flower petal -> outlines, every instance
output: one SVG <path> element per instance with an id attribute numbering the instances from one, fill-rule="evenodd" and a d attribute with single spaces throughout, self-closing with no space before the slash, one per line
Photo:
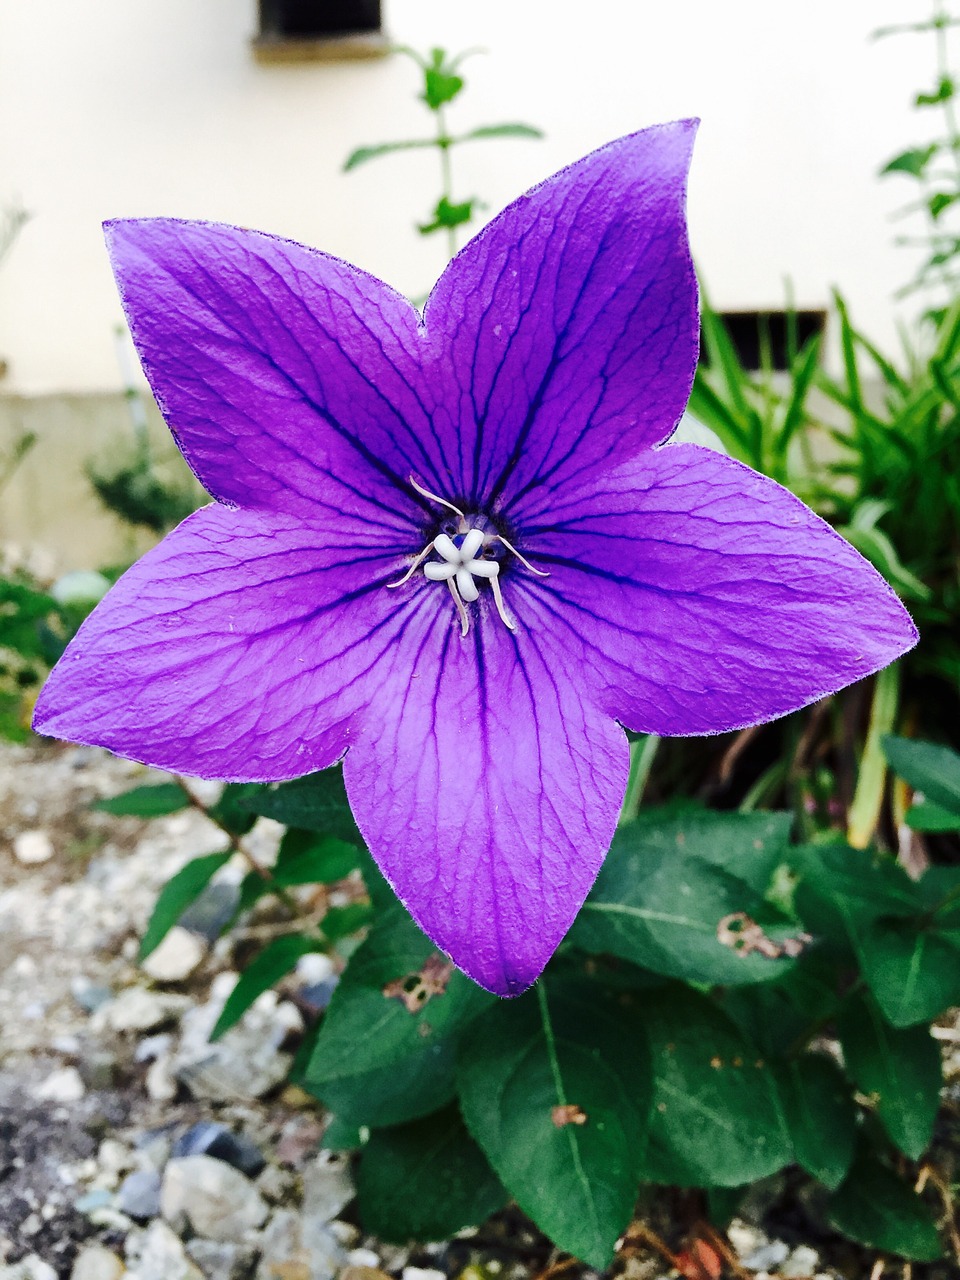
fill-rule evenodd
<path id="1" fill-rule="evenodd" d="M 918 635 L 900 601 L 878 573 L 845 541 L 787 490 L 731 459 L 696 445 L 671 444 L 643 455 L 608 476 L 590 496 L 557 504 L 548 523 L 524 531 L 536 549 L 536 565 L 552 570 L 546 581 L 518 575 L 511 585 L 511 605 L 524 627 L 566 634 L 572 663 L 584 672 L 605 707 L 630 729 L 672 735 L 720 732 L 779 717 L 884 667 L 914 645 Z"/>
<path id="2" fill-rule="evenodd" d="M 104 747 L 154 766 L 211 778 L 264 781 L 289 778 L 331 765 L 352 741 L 358 714 L 391 669 L 393 651 L 407 619 L 434 602 L 426 600 L 428 586 L 402 600 L 384 588 L 396 565 L 362 521 L 338 518 L 338 541 L 326 529 L 288 517 L 236 511 L 214 504 L 194 514 L 122 577 L 82 627 L 42 689 L 33 723 L 38 732 Z"/>
<path id="3" fill-rule="evenodd" d="M 108 245 L 131 330 L 155 396 L 184 455 L 212 495 L 237 505 L 311 516 L 317 506 L 363 512 L 395 528 L 398 494 L 405 510 L 426 510 L 424 500 L 407 483 L 413 466 L 434 487 L 440 483 L 435 464 L 438 451 L 422 386 L 419 317 L 409 302 L 373 277 L 321 252 L 261 233 L 208 223 L 155 219 L 107 223 Z"/>
<path id="4" fill-rule="evenodd" d="M 697 288 L 687 242 L 684 215 L 685 184 L 696 122 L 685 121 L 649 129 L 611 143 L 553 176 L 509 206 L 453 259 L 427 301 L 425 319 L 442 406 L 435 417 L 446 446 L 450 478 L 445 488 L 465 501 L 510 508 L 542 485 L 549 492 L 597 468 L 604 468 L 666 438 L 682 414 L 692 381 L 698 346 Z"/>
<path id="5" fill-rule="evenodd" d="M 626 784 L 628 754 L 623 731 L 582 696 L 565 669 L 529 634 L 514 637 L 492 614 L 489 598 L 481 599 L 482 622 L 461 639 L 451 608 L 423 611 L 403 635 L 397 666 L 408 673 L 407 680 L 386 681 L 343 765 L 352 810 L 384 874 L 425 932 L 477 983 L 501 995 L 516 995 L 534 980 L 566 932 L 594 880 L 611 839 Z"/>

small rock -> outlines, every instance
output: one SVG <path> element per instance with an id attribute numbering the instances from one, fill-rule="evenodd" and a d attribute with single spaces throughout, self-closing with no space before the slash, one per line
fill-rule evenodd
<path id="1" fill-rule="evenodd" d="M 71 1274 L 70 1280 L 119 1280 L 124 1275 L 125 1269 L 123 1262 L 117 1255 L 108 1249 L 98 1245 L 92 1245 L 84 1248 L 76 1257 Z"/>
<path id="2" fill-rule="evenodd" d="M 405 1266 L 402 1272 L 402 1280 L 446 1280 L 445 1273 L 436 1269 Z"/>
<path id="3" fill-rule="evenodd" d="M 57 1280 L 56 1272 L 51 1266 L 36 1255 L 31 1254 L 15 1264 L 8 1266 L 0 1266 L 0 1280 Z"/>
<path id="4" fill-rule="evenodd" d="M 790 1252 L 789 1246 L 784 1242 L 780 1241 L 772 1241 L 749 1254 L 743 1259 L 744 1267 L 754 1271 L 772 1271 L 778 1269 L 781 1263 L 785 1261 Z"/>
<path id="5" fill-rule="evenodd" d="M 207 1155 L 194 1155 L 170 1160 L 164 1174 L 161 1195 L 161 1208 L 164 1218 L 179 1230 L 188 1223 L 196 1233 L 209 1239 L 228 1242 L 241 1240 L 247 1231 L 261 1227 L 268 1214 L 267 1205 L 252 1184 L 236 1169 Z"/>
<path id="6" fill-rule="evenodd" d="M 88 1215 L 102 1208 L 109 1206 L 112 1202 L 112 1195 L 109 1189 L 101 1187 L 92 1190 L 77 1199 L 74 1205 L 77 1212 Z"/>
<path id="7" fill-rule="evenodd" d="M 122 1182 L 117 1193 L 117 1206 L 122 1212 L 135 1219 L 144 1220 L 155 1217 L 160 1213 L 161 1175 L 156 1169 L 142 1169 L 129 1174 Z"/>
<path id="8" fill-rule="evenodd" d="M 296 980 L 302 985 L 307 986 L 325 982 L 334 977 L 335 973 L 334 962 L 330 956 L 321 952 L 310 952 L 300 958 L 297 963 L 295 969 Z"/>
<path id="9" fill-rule="evenodd" d="M 50 1044 L 50 1048 L 55 1052 L 63 1055 L 67 1057 L 76 1057 L 80 1054 L 82 1047 L 79 1037 L 72 1035 L 59 1035 L 51 1037 Z"/>
<path id="10" fill-rule="evenodd" d="M 212 1122 L 202 1122 L 193 1126 L 178 1138 L 172 1150 L 172 1156 L 177 1157 L 201 1154 L 209 1155 L 232 1166 L 250 1178 L 256 1177 L 267 1163 L 260 1150 L 248 1139 L 241 1134 L 235 1134 L 223 1125 Z"/>
<path id="11" fill-rule="evenodd" d="M 820 1258 L 815 1249 L 806 1245 L 800 1245 L 794 1249 L 781 1265 L 779 1274 L 787 1280 L 805 1280 L 816 1273 L 820 1265 Z"/>
<path id="12" fill-rule="evenodd" d="M 769 1237 L 762 1231 L 752 1226 L 738 1218 L 734 1218 L 729 1225 L 727 1233 L 728 1238 L 736 1253 L 741 1260 L 770 1244 Z"/>
<path id="13" fill-rule="evenodd" d="M 202 1272 L 187 1256 L 179 1238 L 171 1228 L 161 1220 L 153 1221 L 138 1241 L 138 1255 L 123 1280 L 204 1280 Z"/>
<path id="14" fill-rule="evenodd" d="M 134 1063 L 149 1063 L 170 1052 L 173 1045 L 173 1036 L 169 1033 L 160 1033 L 140 1039 L 134 1052 Z"/>
<path id="15" fill-rule="evenodd" d="M 274 1164 L 268 1164 L 257 1179 L 257 1187 L 266 1200 L 275 1204 L 291 1201 L 294 1197 L 297 1181 L 296 1175 L 289 1170 Z"/>
<path id="16" fill-rule="evenodd" d="M 247 1102 L 263 1096 L 283 1081 L 290 1069 L 291 1055 L 279 1049 L 291 1032 L 304 1024 L 297 1010 L 287 1002 L 278 1003 L 275 991 L 266 991 L 246 1013 L 241 1021 L 213 1044 L 209 1038 L 222 1009 L 226 985 L 218 979 L 229 978 L 235 984 L 236 974 L 221 974 L 212 986 L 216 989 L 215 998 L 190 1010 L 183 1018 L 181 1043 L 173 1065 L 174 1073 L 195 1098 L 218 1102 Z"/>
<path id="17" fill-rule="evenodd" d="M 187 1243 L 186 1251 L 200 1267 L 207 1280 L 246 1280 L 250 1273 L 256 1260 L 257 1250 L 251 1246 L 235 1243 L 213 1241 L 196 1238 Z"/>
<path id="18" fill-rule="evenodd" d="M 355 1189 L 350 1175 L 348 1158 L 331 1152 L 321 1151 L 319 1155 L 303 1168 L 303 1213 L 306 1219 L 323 1223 L 328 1223 L 337 1217 L 341 1211 L 355 1196 Z"/>
<path id="19" fill-rule="evenodd" d="M 372 1250 L 363 1247 L 351 1249 L 347 1255 L 347 1262 L 354 1268 L 365 1271 L 373 1269 L 379 1269 L 381 1260 L 378 1254 Z M 362 1276 L 356 1280 L 364 1280 Z M 366 1280 L 373 1280 L 370 1276 Z"/>
<path id="20" fill-rule="evenodd" d="M 213 943 L 234 917 L 239 901 L 239 883 L 219 880 L 207 887 L 182 914 L 179 922 L 181 927 L 200 935 Z"/>
<path id="21" fill-rule="evenodd" d="M 352 1264 L 340 1271 L 339 1280 L 390 1280 L 389 1274 L 378 1267 Z"/>
<path id="22" fill-rule="evenodd" d="M 102 1172 L 113 1175 L 115 1180 L 132 1168 L 134 1161 L 130 1149 L 124 1144 L 112 1138 L 108 1138 L 100 1143 L 97 1154 L 97 1164 Z"/>
<path id="23" fill-rule="evenodd" d="M 328 1225 L 329 1231 L 345 1249 L 352 1249 L 358 1246 L 362 1237 L 359 1228 L 353 1224 L 342 1220 L 333 1220 Z M 404 1266 L 407 1261 L 404 1257 Z"/>
<path id="24" fill-rule="evenodd" d="M 206 942 L 195 933 L 179 925 L 175 925 L 168 932 L 161 942 L 142 963 L 142 968 L 150 977 L 159 982 L 181 982 L 193 973 L 203 960 L 206 953 Z"/>
<path id="25" fill-rule="evenodd" d="M 188 997 L 170 993 L 151 992 L 139 987 L 132 987 L 124 990 L 114 999 L 100 1009 L 97 1016 L 104 1021 L 109 1028 L 117 1032 L 134 1031 L 150 1031 L 180 1017 L 192 1004 Z"/>
<path id="26" fill-rule="evenodd" d="M 345 1261 L 343 1250 L 332 1234 L 324 1225 L 285 1210 L 276 1212 L 260 1239 L 261 1259 L 256 1280 L 332 1280 Z"/>
<path id="27" fill-rule="evenodd" d="M 71 993 L 75 1001 L 88 1013 L 94 1013 L 113 999 L 113 991 L 107 986 L 96 983 L 88 977 L 79 974 L 71 981 Z"/>
<path id="28" fill-rule="evenodd" d="M 14 838 L 13 845 L 14 856 L 22 865 L 32 865 L 44 863 L 50 860 L 54 854 L 54 847 L 49 833 L 41 829 L 22 831 Z"/>
<path id="29" fill-rule="evenodd" d="M 60 1103 L 74 1102 L 84 1097 L 86 1090 L 79 1072 L 74 1066 L 54 1070 L 46 1078 L 33 1088 L 32 1095 L 36 1100 Z"/>
<path id="30" fill-rule="evenodd" d="M 87 1087 L 95 1091 L 101 1091 L 111 1088 L 115 1081 L 117 1066 L 117 1060 L 115 1055 L 104 1049 L 92 1050 L 81 1062 L 80 1067 L 81 1075 Z"/>
<path id="31" fill-rule="evenodd" d="M 146 1074 L 145 1085 L 148 1096 L 155 1101 L 164 1102 L 171 1101 L 176 1097 L 178 1090 L 178 1082 L 173 1073 L 173 1060 L 172 1055 L 164 1054 L 156 1059 L 150 1066 Z"/>

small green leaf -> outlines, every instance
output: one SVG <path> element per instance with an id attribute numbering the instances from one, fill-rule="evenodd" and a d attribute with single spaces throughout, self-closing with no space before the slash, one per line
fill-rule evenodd
<path id="1" fill-rule="evenodd" d="M 941 930 L 935 917 L 922 923 L 897 918 L 876 920 L 865 927 L 860 938 L 861 963 L 864 975 L 886 1019 L 895 1027 L 905 1027 L 930 1021 L 960 1001 L 960 933 L 956 928 Z"/>
<path id="2" fill-rule="evenodd" d="M 861 1142 L 856 1159 L 845 1181 L 828 1201 L 828 1219 L 840 1232 L 868 1248 L 885 1250 L 915 1261 L 934 1261 L 943 1256 L 932 1214 L 910 1186 L 878 1159 L 865 1142 Z"/>
<path id="3" fill-rule="evenodd" d="M 359 147 L 350 154 L 344 164 L 343 171 L 348 172 L 369 161 L 385 155 L 408 150 L 436 147 L 438 144 L 436 139 L 416 139 L 412 140 L 389 142 Z"/>
<path id="4" fill-rule="evenodd" d="M 433 943 L 422 934 L 401 906 L 382 909 L 366 940 L 353 955 L 331 998 L 312 1057 L 304 1075 L 304 1086 L 348 1122 L 377 1126 L 399 1123 L 424 1116 L 450 1100 L 454 1091 L 454 1056 L 457 1039 L 464 1026 L 495 1001 L 438 954 Z"/>
<path id="5" fill-rule="evenodd" d="M 927 147 L 910 149 L 901 153 L 889 161 L 881 170 L 881 174 L 900 172 L 908 174 L 916 178 L 922 177 L 927 166 L 939 149 L 937 144 L 931 144 Z"/>
<path id="6" fill-rule="evenodd" d="M 375 1131 L 364 1150 L 357 1174 L 358 1206 L 364 1229 L 390 1242 L 444 1240 L 465 1227 L 479 1225 L 506 1203 L 507 1194 L 480 1149 L 470 1136 L 455 1105 L 405 1125 Z"/>
<path id="7" fill-rule="evenodd" d="M 243 804 L 254 813 L 274 819 L 289 827 L 303 828 L 339 838 L 362 848 L 363 842 L 350 809 L 343 783 L 342 767 L 334 767 L 288 782 L 260 788 L 256 793 L 243 797 Z"/>
<path id="8" fill-rule="evenodd" d="M 895 1029 L 888 1025 L 871 998 L 848 1001 L 840 1016 L 839 1035 L 848 1071 L 860 1090 L 874 1100 L 877 1115 L 894 1144 L 912 1159 L 919 1159 L 930 1143 L 939 1102 L 942 1074 L 940 1051 L 925 1026 Z"/>
<path id="9" fill-rule="evenodd" d="M 806 1053 L 802 1058 L 783 1063 L 779 1069 L 780 1090 L 786 1122 L 797 1162 L 827 1188 L 836 1188 L 847 1174 L 854 1154 L 857 1132 L 857 1114 L 850 1087 L 843 1074 L 833 1061 L 822 1055 Z"/>
<path id="10" fill-rule="evenodd" d="M 373 918 L 374 908 L 366 902 L 356 902 L 329 909 L 319 923 L 324 934 L 331 942 L 335 942 L 354 933 L 368 925 Z"/>
<path id="11" fill-rule="evenodd" d="M 211 819 L 223 827 L 232 835 L 241 836 L 250 831 L 256 820 L 256 816 L 243 801 L 253 796 L 263 788 L 262 784 L 252 783 L 227 783 L 224 788 L 218 801 L 208 812 Z"/>
<path id="12" fill-rule="evenodd" d="M 174 782 L 139 786 L 113 797 L 99 800 L 93 804 L 92 809 L 120 816 L 134 816 L 142 818 L 151 818 L 171 814 L 188 808 L 191 802 L 183 788 Z"/>
<path id="13" fill-rule="evenodd" d="M 644 1158 L 643 1179 L 685 1186 L 737 1186 L 773 1173 L 791 1161 L 793 1152 L 772 1065 L 724 1014 L 708 999 L 682 987 L 644 999 L 641 1011 L 650 1047 L 654 1077 L 654 1093 L 650 1127 L 650 1144 Z"/>
<path id="14" fill-rule="evenodd" d="M 540 981 L 534 990 L 514 1000 L 502 1002 L 479 1019 L 465 1034 L 458 1057 L 458 1086 L 466 1124 L 516 1202 L 558 1246 L 600 1269 L 610 1264 L 618 1236 L 629 1222 L 636 1198 L 644 1150 L 649 1081 L 642 1027 L 636 1014 L 617 1002 L 606 1003 L 591 983 L 586 989 Z"/>
<path id="15" fill-rule="evenodd" d="M 932 217 L 935 221 L 960 198 L 960 193 L 936 192 L 927 198 L 927 206 Z"/>
<path id="16" fill-rule="evenodd" d="M 231 851 L 202 856 L 189 862 L 169 880 L 161 891 L 140 945 L 139 958 L 142 962 L 160 943 L 169 931 L 178 921 L 188 906 L 196 900 L 215 874 L 232 856 Z"/>
<path id="17" fill-rule="evenodd" d="M 364 1136 L 367 1131 L 356 1125 L 347 1123 L 337 1116 L 332 1116 L 323 1133 L 322 1144 L 323 1149 L 334 1151 L 353 1151 L 360 1150 L 368 1139 Z"/>
<path id="18" fill-rule="evenodd" d="M 455 99 L 462 90 L 465 82 L 462 77 L 454 73 L 451 66 L 447 64 L 445 52 L 439 49 L 432 51 L 433 58 L 432 65 L 428 65 L 424 70 L 424 91 L 421 98 L 431 110 L 435 111 Z"/>
<path id="19" fill-rule="evenodd" d="M 906 824 L 913 830 L 932 833 L 960 831 L 960 814 L 930 802 L 924 801 L 912 805 L 905 815 Z"/>
<path id="20" fill-rule="evenodd" d="M 464 141 L 507 137 L 533 139 L 541 139 L 545 136 L 542 131 L 537 128 L 521 123 L 505 123 L 503 124 L 477 127 L 458 137 L 456 141 Z"/>
<path id="21" fill-rule="evenodd" d="M 953 79 L 949 76 L 942 76 L 935 89 L 929 93 L 918 93 L 915 98 L 915 106 L 936 106 L 948 101 L 954 97 L 956 89 Z"/>
<path id="22" fill-rule="evenodd" d="M 226 1001 L 219 1018 L 210 1035 L 211 1041 L 215 1040 L 237 1022 L 260 995 L 287 974 L 292 971 L 301 957 L 319 949 L 317 939 L 295 934 L 274 938 L 242 972 L 238 981 Z"/>
<path id="23" fill-rule="evenodd" d="M 478 202 L 474 199 L 459 203 L 453 203 L 445 196 L 440 198 L 435 208 L 433 221 L 425 224 L 418 224 L 418 229 L 422 235 L 426 235 L 445 228 L 452 228 L 469 222 L 474 215 L 474 207 Z"/>
<path id="24" fill-rule="evenodd" d="M 344 878 L 359 866 L 359 851 L 356 845 L 335 837 L 321 836 L 312 831 L 290 827 L 282 839 L 276 862 L 272 870 L 273 879 L 280 885 L 286 887 L 319 883 L 328 884 Z"/>
<path id="25" fill-rule="evenodd" d="M 924 795 L 925 799 L 955 814 L 960 815 L 960 754 L 947 747 L 928 742 L 887 735 L 883 740 L 882 746 L 888 761 L 895 773 Z"/>

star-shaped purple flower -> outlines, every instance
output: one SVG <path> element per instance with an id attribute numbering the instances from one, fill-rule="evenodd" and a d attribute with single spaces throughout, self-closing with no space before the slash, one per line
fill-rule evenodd
<path id="1" fill-rule="evenodd" d="M 294 243 L 232 227 L 167 220 L 111 222 L 106 234 L 132 331 L 158 402 L 186 459 L 217 501 L 189 518 L 122 578 L 79 632 L 42 692 L 34 724 L 41 733 L 92 743 L 165 769 L 231 780 L 284 780 L 343 761 L 346 785 L 358 824 L 381 868 L 423 929 L 481 986 L 514 995 L 535 978 L 573 920 L 608 849 L 625 788 L 629 755 L 623 728 L 661 734 L 709 734 L 777 717 L 882 667 L 915 643 L 915 629 L 892 591 L 850 546 L 783 488 L 726 457 L 693 445 L 663 445 L 686 404 L 698 350 L 697 290 L 684 227 L 684 193 L 694 122 L 652 128 L 601 148 L 518 199 L 451 262 L 420 315 L 403 297 L 355 267 Z"/>

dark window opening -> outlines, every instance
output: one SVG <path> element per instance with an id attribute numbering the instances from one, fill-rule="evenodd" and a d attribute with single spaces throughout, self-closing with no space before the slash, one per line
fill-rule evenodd
<path id="1" fill-rule="evenodd" d="M 798 350 L 813 336 L 824 332 L 827 312 L 819 310 L 803 310 L 790 313 L 782 311 L 743 311 L 718 313 L 743 366 L 750 371 L 767 367 L 779 371 L 788 370 L 791 344 Z M 701 357 L 706 365 L 710 363 L 707 348 L 704 342 L 701 348 Z"/>
<path id="2" fill-rule="evenodd" d="M 312 40 L 366 33 L 378 33 L 381 28 L 381 0 L 260 0 L 260 36 L 269 40 Z"/>

